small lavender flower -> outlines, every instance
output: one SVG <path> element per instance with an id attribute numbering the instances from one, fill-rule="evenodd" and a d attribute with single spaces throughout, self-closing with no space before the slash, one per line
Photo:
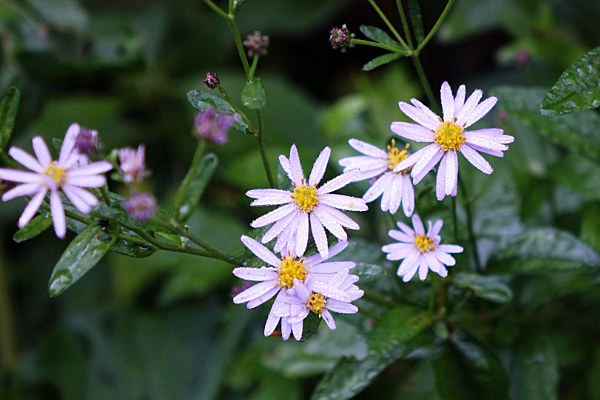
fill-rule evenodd
<path id="1" fill-rule="evenodd" d="M 8 154 L 18 162 L 33 172 L 9 169 L 0 169 L 0 179 L 9 181 L 21 183 L 1 196 L 3 201 L 8 201 L 17 197 L 33 195 L 18 221 L 19 228 L 25 227 L 33 217 L 41 205 L 47 193 L 50 192 L 50 208 L 56 235 L 60 238 L 64 238 L 66 234 L 66 221 L 63 203 L 60 194 L 61 190 L 78 210 L 88 215 L 94 206 L 98 204 L 98 199 L 91 193 L 83 188 L 95 188 L 105 186 L 106 178 L 100 174 L 107 172 L 114 167 L 108 161 L 101 161 L 83 165 L 79 164 L 81 155 L 75 148 L 75 142 L 81 128 L 76 122 L 69 127 L 62 144 L 58 161 L 54 161 L 44 140 L 40 137 L 34 137 L 32 143 L 36 158 L 17 147 L 11 147 Z"/>
<path id="2" fill-rule="evenodd" d="M 122 205 L 125 210 L 134 221 L 144 222 L 150 220 L 154 215 L 156 211 L 156 199 L 149 193 L 140 193 L 132 195 L 132 197 L 123 201 Z"/>
<path id="3" fill-rule="evenodd" d="M 446 277 L 448 273 L 446 267 L 455 265 L 455 260 L 449 253 L 460 253 L 464 250 L 461 246 L 449 244 L 440 244 L 441 238 L 439 234 L 443 224 L 442 219 L 438 220 L 433 224 L 428 220 L 429 229 L 426 233 L 419 215 L 413 214 L 412 221 L 414 230 L 402 222 L 397 223 L 400 230 L 392 230 L 388 231 L 389 236 L 400 242 L 382 246 L 382 251 L 388 253 L 386 257 L 390 261 L 403 260 L 397 272 L 398 276 L 403 277 L 403 281 L 408 282 L 418 270 L 421 281 L 425 279 L 429 269 L 442 277 Z"/>
<path id="4" fill-rule="evenodd" d="M 224 111 L 217 113 L 214 107 L 208 107 L 207 109 L 198 113 L 195 118 L 195 128 L 198 136 L 207 141 L 223 145 L 227 143 L 227 134 L 233 125 L 238 121 L 239 117 L 237 114 L 229 115 Z"/>
<path id="5" fill-rule="evenodd" d="M 214 89 L 221 84 L 217 73 L 210 73 L 209 71 L 203 81 L 210 89 Z"/>
<path id="6" fill-rule="evenodd" d="M 82 155 L 88 157 L 96 152 L 98 147 L 99 142 L 98 138 L 98 134 L 97 130 L 89 129 L 81 127 L 79 132 L 75 140 L 75 149 Z"/>
<path id="7" fill-rule="evenodd" d="M 243 45 L 248 48 L 248 55 L 253 58 L 254 54 L 263 55 L 263 56 L 267 54 L 267 50 L 269 43 L 269 36 L 263 35 L 260 31 L 256 31 L 252 34 L 248 34 L 245 39 Z"/>
<path id="8" fill-rule="evenodd" d="M 329 40 L 332 45 L 334 49 L 340 48 L 341 52 L 345 52 L 347 48 L 351 48 L 355 46 L 352 40 L 355 36 L 352 32 L 352 35 L 347 28 L 345 23 L 341 28 L 335 27 L 331 29 L 330 33 Z"/>
<path id="9" fill-rule="evenodd" d="M 123 176 L 123 182 L 130 183 L 135 181 L 140 182 L 144 179 L 146 174 L 145 157 L 145 149 L 144 145 L 139 145 L 138 150 L 128 147 L 119 149 L 118 154 L 120 165 L 120 169 Z"/>

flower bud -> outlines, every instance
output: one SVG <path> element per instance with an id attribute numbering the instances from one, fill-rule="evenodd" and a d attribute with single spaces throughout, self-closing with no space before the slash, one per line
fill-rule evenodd
<path id="1" fill-rule="evenodd" d="M 351 48 L 354 47 L 354 43 L 352 41 L 355 35 L 348 30 L 345 23 L 341 28 L 333 27 L 330 32 L 329 40 L 332 45 L 334 49 L 340 48 L 341 52 L 345 52 L 347 48 Z"/>
<path id="2" fill-rule="evenodd" d="M 223 145 L 227 142 L 227 134 L 233 125 L 239 120 L 239 116 L 237 114 L 229 115 L 224 111 L 217 113 L 214 107 L 210 107 L 205 110 L 198 113 L 195 118 L 195 129 L 198 136 L 207 141 Z"/>
<path id="3" fill-rule="evenodd" d="M 156 201 L 153 196 L 149 193 L 138 193 L 140 194 L 135 194 L 130 198 L 123 201 L 122 205 L 126 212 L 128 213 L 132 220 L 144 222 L 147 221 L 153 217 L 156 211 Z"/>
<path id="4" fill-rule="evenodd" d="M 217 73 L 210 73 L 209 71 L 203 81 L 210 89 L 214 89 L 221 84 Z"/>
<path id="5" fill-rule="evenodd" d="M 81 127 L 75 139 L 75 147 L 79 154 L 86 156 L 89 156 L 95 153 L 98 147 L 99 142 L 98 139 L 98 134 L 97 130 L 89 129 Z"/>
<path id="6" fill-rule="evenodd" d="M 269 36 L 264 35 L 259 32 L 260 31 L 256 31 L 252 34 L 248 34 L 244 40 L 243 45 L 248 48 L 248 55 L 253 58 L 254 54 L 263 55 L 263 56 L 267 54 L 267 50 L 269 43 Z"/>
<path id="7" fill-rule="evenodd" d="M 127 183 L 135 181 L 139 182 L 143 180 L 146 174 L 145 159 L 145 147 L 141 145 L 136 149 L 127 147 L 119 149 L 118 154 L 120 164 L 120 168 L 123 176 L 123 181 Z"/>

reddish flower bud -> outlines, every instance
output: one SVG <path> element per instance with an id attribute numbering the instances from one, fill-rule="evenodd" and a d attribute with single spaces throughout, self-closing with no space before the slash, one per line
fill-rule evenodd
<path id="1" fill-rule="evenodd" d="M 354 43 L 352 41 L 355 35 L 349 32 L 345 23 L 341 28 L 333 27 L 330 32 L 329 40 L 332 45 L 334 49 L 340 48 L 342 52 L 345 52 L 347 48 L 351 48 L 354 47 Z"/>
<path id="2" fill-rule="evenodd" d="M 256 31 L 252 34 L 248 34 L 245 41 L 243 43 L 244 46 L 248 48 L 248 54 L 251 58 L 255 54 L 262 55 L 266 55 L 269 42 L 269 36 L 264 35 L 259 32 L 260 31 Z"/>
<path id="3" fill-rule="evenodd" d="M 217 73 L 211 73 L 209 72 L 204 79 L 204 83 L 211 89 L 214 89 L 221 84 Z"/>

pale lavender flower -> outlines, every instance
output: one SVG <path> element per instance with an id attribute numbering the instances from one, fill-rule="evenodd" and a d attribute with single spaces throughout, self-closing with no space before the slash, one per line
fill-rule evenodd
<path id="1" fill-rule="evenodd" d="M 408 145 L 402 150 L 395 147 L 395 142 L 392 138 L 392 145 L 387 147 L 387 152 L 368 143 L 355 139 L 350 139 L 349 143 L 352 148 L 366 155 L 347 157 L 339 160 L 339 164 L 344 167 L 344 172 L 359 169 L 360 173 L 354 180 L 359 181 L 373 178 L 373 182 L 370 181 L 371 186 L 363 196 L 364 201 L 369 203 L 381 196 L 381 210 L 395 215 L 402 202 L 404 213 L 408 218 L 412 215 L 414 208 L 414 190 L 412 182 L 408 174 L 408 170 L 394 172 L 394 167 L 408 156 Z"/>
<path id="2" fill-rule="evenodd" d="M 22 196 L 33 196 L 23 212 L 18 222 L 18 227 L 22 228 L 27 225 L 41 205 L 47 193 L 50 192 L 50 207 L 56 235 L 60 238 L 64 238 L 66 234 L 66 222 L 63 203 L 59 194 L 61 190 L 79 211 L 88 214 L 98 202 L 98 198 L 83 188 L 95 188 L 105 186 L 106 178 L 100 174 L 104 173 L 112 169 L 112 164 L 106 161 L 101 161 L 79 166 L 80 154 L 75 148 L 76 138 L 81 128 L 74 122 L 69 128 L 63 141 L 58 161 L 54 161 L 46 144 L 41 137 L 34 137 L 32 143 L 37 159 L 19 148 L 11 147 L 8 155 L 33 172 L 9 169 L 0 169 L 0 179 L 9 181 L 22 183 L 4 194 L 1 200 L 6 201 Z"/>
<path id="3" fill-rule="evenodd" d="M 403 277 L 403 281 L 408 282 L 418 270 L 420 280 L 425 280 L 429 269 L 442 277 L 446 277 L 448 273 L 446 266 L 455 266 L 455 260 L 449 253 L 459 253 L 464 250 L 461 246 L 449 244 L 440 244 L 441 238 L 439 234 L 443 224 L 442 219 L 438 220 L 433 224 L 428 220 L 429 231 L 425 232 L 423 224 L 419 216 L 414 213 L 412 220 L 414 230 L 407 225 L 401 222 L 397 224 L 400 230 L 392 230 L 388 231 L 389 236 L 399 242 L 382 246 L 382 252 L 388 253 L 386 258 L 393 261 L 403 260 L 397 272 L 398 276 Z"/>
<path id="4" fill-rule="evenodd" d="M 418 123 L 394 122 L 390 125 L 392 131 L 402 137 L 419 142 L 428 142 L 432 143 L 408 157 L 395 167 L 394 171 L 401 171 L 413 167 L 411 174 L 414 184 L 418 184 L 429 171 L 439 162 L 436 184 L 436 195 L 438 200 L 442 200 L 446 195 L 456 196 L 457 188 L 458 164 L 457 151 L 460 151 L 467 160 L 478 169 L 487 174 L 491 174 L 493 170 L 489 163 L 477 151 L 503 158 L 503 151 L 508 150 L 506 144 L 514 142 L 513 136 L 504 135 L 502 129 L 492 128 L 466 132 L 466 129 L 486 115 L 497 102 L 497 97 L 490 97 L 479 104 L 482 94 L 482 90 L 475 90 L 465 102 L 466 90 L 464 85 L 460 85 L 455 98 L 448 83 L 444 82 L 441 88 L 441 100 L 443 112 L 443 120 L 415 98 L 411 100 L 413 106 L 400 101 L 399 107 L 408 117 Z"/>
<path id="5" fill-rule="evenodd" d="M 153 217 L 156 211 L 156 199 L 149 193 L 136 193 L 130 198 L 123 201 L 122 205 L 125 210 L 134 221 L 139 221 L 143 222 L 147 221 Z"/>
<path id="6" fill-rule="evenodd" d="M 348 239 L 344 228 L 359 230 L 359 225 L 339 210 L 356 211 L 365 211 L 369 209 L 363 199 L 330 193 L 345 186 L 354 180 L 359 171 L 352 171 L 341 175 L 316 188 L 323 176 L 329 159 L 331 150 L 328 146 L 321 152 L 314 164 L 308 182 L 306 182 L 296 147 L 292 145 L 289 159 L 282 155 L 279 158 L 281 166 L 291 180 L 294 187 L 293 191 L 274 189 L 258 189 L 247 191 L 247 196 L 256 199 L 250 205 L 255 206 L 284 205 L 253 221 L 250 226 L 257 228 L 274 223 L 262 238 L 262 243 L 266 243 L 277 237 L 274 251 L 279 252 L 287 247 L 295 256 L 301 256 L 306 250 L 310 230 L 319 252 L 324 257 L 328 257 L 328 244 L 325 228 L 340 240 L 344 241 Z"/>
<path id="7" fill-rule="evenodd" d="M 135 181 L 140 182 L 144 179 L 146 175 L 145 154 L 145 149 L 144 145 L 139 145 L 138 150 L 128 147 L 119 149 L 118 154 L 120 165 L 120 169 L 123 176 L 123 182 L 130 183 Z"/>
<path id="8" fill-rule="evenodd" d="M 324 262 L 329 258 L 338 254 L 347 247 L 347 242 L 339 242 L 330 249 L 328 257 L 322 257 L 319 253 L 306 257 L 297 257 L 289 254 L 279 257 L 257 241 L 247 236 L 242 236 L 241 239 L 245 246 L 258 257 L 271 266 L 258 268 L 246 267 L 235 268 L 232 274 L 242 279 L 260 282 L 235 296 L 233 300 L 236 304 L 247 303 L 247 308 L 251 309 L 260 305 L 277 295 L 265 326 L 265 336 L 269 336 L 274 330 L 282 317 L 287 312 L 282 312 L 280 308 L 289 308 L 289 304 L 282 301 L 288 290 L 294 288 L 295 281 L 303 282 L 310 276 L 317 281 L 329 280 L 331 276 L 340 271 L 350 269 L 355 266 L 355 262 Z M 287 319 L 281 323 L 283 331 L 290 328 L 287 324 Z"/>
<path id="9" fill-rule="evenodd" d="M 221 111 L 218 115 L 214 107 L 208 107 L 207 109 L 198 113 L 195 118 L 195 129 L 198 136 L 207 141 L 223 145 L 227 143 L 227 134 L 231 128 L 240 118 L 237 114 L 232 115 L 228 115 L 226 111 Z"/>

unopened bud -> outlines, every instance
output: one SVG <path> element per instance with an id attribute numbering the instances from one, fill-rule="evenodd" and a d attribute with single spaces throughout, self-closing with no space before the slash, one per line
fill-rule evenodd
<path id="1" fill-rule="evenodd" d="M 76 137 L 75 142 L 75 147 L 78 152 L 82 155 L 89 156 L 95 153 L 98 147 L 98 131 L 81 127 Z"/>
<path id="2" fill-rule="evenodd" d="M 125 210 L 134 221 L 139 221 L 143 222 L 147 221 L 153 217 L 156 211 L 156 201 L 153 196 L 149 193 L 138 193 L 140 194 L 135 194 L 130 198 L 123 201 L 122 205 Z"/>
<path id="3" fill-rule="evenodd" d="M 204 83 L 211 89 L 214 89 L 221 84 L 217 73 L 211 73 L 209 72 L 204 79 Z"/>
<path id="4" fill-rule="evenodd" d="M 355 46 L 352 40 L 355 35 L 349 32 L 345 23 L 341 28 L 335 27 L 331 29 L 330 33 L 329 40 L 332 45 L 334 49 L 340 48 L 342 52 L 345 52 L 347 48 L 351 48 Z"/>
<path id="5" fill-rule="evenodd" d="M 248 48 L 248 55 L 253 58 L 254 54 L 263 55 L 263 56 L 267 54 L 267 50 L 269 43 L 269 36 L 264 35 L 259 32 L 260 31 L 256 31 L 252 34 L 248 34 L 244 40 L 243 45 Z"/>

